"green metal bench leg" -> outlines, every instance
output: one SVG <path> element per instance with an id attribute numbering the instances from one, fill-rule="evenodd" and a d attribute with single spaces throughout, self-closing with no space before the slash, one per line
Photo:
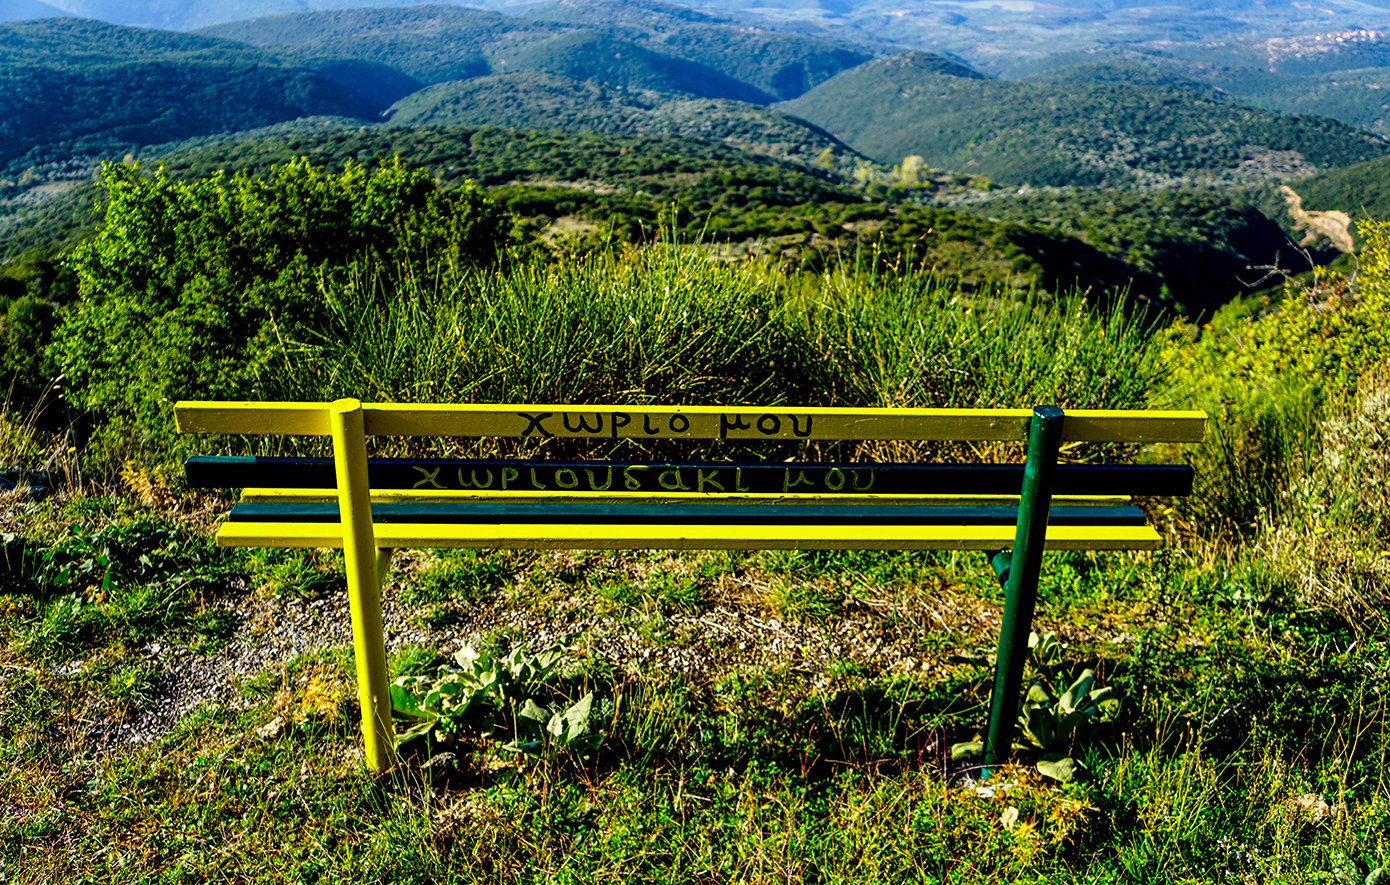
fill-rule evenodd
<path id="1" fill-rule="evenodd" d="M 1054 406 L 1035 406 L 1030 426 L 1027 455 L 1014 546 L 1005 564 L 997 554 L 991 562 L 1005 583 L 1005 600 L 996 659 L 996 671 L 984 751 L 985 765 L 1000 764 L 1009 757 L 1036 598 L 1050 505 L 1052 480 L 1056 465 L 1064 421 L 1064 411 Z"/>
<path id="2" fill-rule="evenodd" d="M 342 399 L 330 404 L 330 419 L 353 635 L 359 700 L 366 760 L 370 768 L 379 773 L 394 767 L 396 761 L 380 596 L 381 579 L 390 551 L 380 551 L 375 543 L 367 468 L 364 419 L 360 400 Z"/>

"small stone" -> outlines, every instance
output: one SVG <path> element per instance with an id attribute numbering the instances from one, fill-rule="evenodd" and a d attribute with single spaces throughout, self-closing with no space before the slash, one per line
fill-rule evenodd
<path id="1" fill-rule="evenodd" d="M 1316 824 L 1330 818 L 1339 817 L 1344 810 L 1342 805 L 1331 806 L 1320 793 L 1306 793 L 1289 799 L 1288 806 L 1300 813 L 1306 815 L 1309 821 Z"/>
<path id="2" fill-rule="evenodd" d="M 271 740 L 278 736 L 284 731 L 286 723 L 282 716 L 277 716 L 272 720 L 256 729 L 256 736 L 264 740 Z"/>

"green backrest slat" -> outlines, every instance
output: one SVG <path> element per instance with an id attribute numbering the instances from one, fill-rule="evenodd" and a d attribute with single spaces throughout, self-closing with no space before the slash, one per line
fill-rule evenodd
<path id="1" fill-rule="evenodd" d="M 644 492 L 801 493 L 830 496 L 838 494 L 894 494 L 983 495 L 1018 494 L 1023 474 L 1022 464 L 926 464 L 672 461 L 660 462 L 529 460 L 371 459 L 368 469 L 370 487 L 379 491 L 404 489 L 584 492 Z M 333 489 L 335 477 L 331 458 L 191 457 L 185 463 L 190 487 L 219 488 L 272 487 L 306 489 Z M 1188 465 L 1064 465 L 1056 468 L 1054 495 L 1116 495 L 1153 496 L 1190 495 L 1194 473 Z"/>

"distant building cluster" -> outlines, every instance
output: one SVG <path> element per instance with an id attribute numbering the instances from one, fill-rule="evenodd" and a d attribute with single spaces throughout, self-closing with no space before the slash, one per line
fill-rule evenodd
<path id="1" fill-rule="evenodd" d="M 1264 43 L 1269 63 L 1273 64 L 1290 57 L 1300 58 L 1315 55 L 1325 54 L 1349 43 L 1373 43 L 1384 39 L 1386 32 L 1366 29 L 1355 29 L 1321 34 L 1271 38 Z"/>

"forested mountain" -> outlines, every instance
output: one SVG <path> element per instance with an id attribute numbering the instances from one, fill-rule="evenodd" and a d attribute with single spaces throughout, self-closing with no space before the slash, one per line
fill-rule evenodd
<path id="1" fill-rule="evenodd" d="M 576 30 L 517 47 L 492 59 L 492 69 L 497 72 L 534 71 L 600 83 L 622 89 L 650 90 L 708 98 L 721 98 L 764 104 L 773 102 L 772 97 L 758 89 L 702 64 L 661 54 L 629 42 L 591 31 Z"/>
<path id="2" fill-rule="evenodd" d="M 1178 46 L 1154 55 L 1155 59 L 1256 106 L 1288 113 L 1320 113 L 1383 135 L 1390 135 L 1390 35 L 1374 31 L 1357 30 L 1313 35 Z"/>
<path id="3" fill-rule="evenodd" d="M 1326 172 L 1310 178 L 1293 181 L 1289 184 L 1301 197 L 1302 209 L 1311 212 L 1343 212 L 1353 220 L 1390 217 L 1390 158 L 1383 158 Z"/>
<path id="4" fill-rule="evenodd" d="M 412 5 L 414 0 L 290 0 L 238 0 L 234 4 L 219 0 L 56 0 L 52 3 L 41 3 L 36 0 L 0 0 L 0 12 L 6 10 L 8 4 L 23 10 L 30 7 L 50 7 L 59 11 L 22 15 L 14 18 L 36 18 L 54 15 L 67 15 L 135 27 L 186 31 L 232 20 L 310 10 L 329 9 L 346 6 L 395 6 Z"/>
<path id="5" fill-rule="evenodd" d="M 397 102 L 386 112 L 390 126 L 451 125 L 487 125 L 685 137 L 720 142 L 757 153 L 851 173 L 862 157 L 819 128 L 775 110 L 754 104 L 717 99 L 696 99 L 645 90 L 623 89 L 542 73 L 521 73 L 488 76 L 430 86 Z"/>
<path id="6" fill-rule="evenodd" d="M 780 107 L 827 129 L 855 149 L 887 163 L 918 154 L 931 166 L 977 172 L 1013 185 L 1146 186 L 1250 181 L 1312 173 L 1386 155 L 1390 143 L 1323 117 L 1283 116 L 1201 96 L 1187 84 L 1154 82 L 1134 84 L 1116 76 L 1114 66 L 1048 73 L 1027 81 L 1001 81 L 957 71 L 943 59 L 917 52 L 869 62 L 842 74 Z"/>
<path id="7" fill-rule="evenodd" d="M 1321 114 L 1384 136 L 1390 134 L 1390 36 L 1381 31 L 1358 30 L 1264 39 L 1231 40 L 1207 43 L 1174 43 L 1156 47 L 1116 47 L 1059 53 L 1009 68 L 1009 76 L 1026 75 L 1073 65 L 1120 63 L 1115 70 L 1161 72 L 1187 82 L 1207 94 L 1215 94 L 1264 109 L 1293 114 Z M 1165 74 L 1153 74 L 1130 81 L 1137 82 Z"/>
<path id="8" fill-rule="evenodd" d="M 775 204 L 814 202 L 863 202 L 863 196 L 842 186 L 835 177 L 718 144 L 690 139 L 617 136 L 480 126 L 433 126 L 405 128 L 361 128 L 324 132 L 269 132 L 258 138 L 220 138 L 166 153 L 159 158 L 176 177 L 196 177 L 219 169 L 255 171 L 302 156 L 314 164 L 339 168 L 349 159 L 366 165 L 394 156 L 430 170 L 445 184 L 458 184 L 470 178 L 485 186 L 532 182 L 585 182 L 662 197 L 691 196 L 706 200 L 728 195 L 736 199 L 740 189 L 759 189 L 760 199 Z"/>
<path id="9" fill-rule="evenodd" d="M 657 3 L 591 2 L 544 7 L 523 18 L 441 5 L 385 9 L 360 9 L 297 13 L 235 22 L 204 29 L 201 33 L 284 50 L 287 58 L 314 69 L 350 61 L 384 64 L 426 85 L 496 73 L 538 71 L 617 86 L 764 103 L 794 97 L 837 73 L 867 60 L 869 55 L 822 40 L 771 31 L 756 30 L 689 10 Z"/>
<path id="10" fill-rule="evenodd" d="M 752 26 L 654 0 L 565 0 L 527 11 L 526 17 L 533 21 L 588 27 L 628 40 L 664 54 L 701 63 L 748 84 L 780 100 L 796 97 L 841 71 L 856 66 L 872 57 L 869 53 L 815 38 Z"/>
<path id="11" fill-rule="evenodd" d="M 319 67 L 352 61 L 382 64 L 416 80 L 421 85 L 468 78 L 491 72 L 487 57 L 527 43 L 542 41 L 565 30 L 491 12 L 440 5 L 426 5 L 400 8 L 372 8 L 293 13 L 237 21 L 204 29 L 201 34 L 282 50 L 287 57 L 309 66 Z"/>
<path id="12" fill-rule="evenodd" d="M 800 90 L 865 57 L 820 41 L 800 37 L 745 33 L 727 22 L 654 4 L 608 27 L 595 29 L 571 22 L 539 22 L 477 10 L 436 5 L 405 8 L 338 10 L 275 16 L 221 26 L 196 35 L 128 28 L 80 19 L 52 19 L 0 25 L 0 178 L 18 178 L 25 170 L 46 168 L 120 155 L 148 145 L 323 115 L 378 121 L 389 106 L 431 84 L 454 84 L 394 109 L 398 121 L 562 127 L 707 137 L 808 161 L 831 149 L 830 165 L 853 165 L 852 154 L 810 127 L 730 101 L 764 105 Z M 595 18 L 603 7 L 592 5 L 568 10 L 579 18 Z M 758 86 L 725 72 L 726 68 L 753 79 Z M 713 104 L 689 105 L 689 99 L 715 99 Z M 652 46 L 673 48 L 684 55 L 670 55 Z"/>
<path id="13" fill-rule="evenodd" d="M 1212 311 L 1241 291 L 1266 286 L 1269 266 L 1293 274 L 1309 270 L 1308 258 L 1328 258 L 1335 254 L 1312 256 L 1296 248 L 1280 225 L 1262 213 L 1251 196 L 1210 191 L 1129 191 L 1074 189 L 1059 193 L 1032 193 L 964 207 L 968 211 L 1004 221 L 1057 232 L 1075 238 L 1126 264 L 1139 280 L 1158 281 L 1187 314 L 1198 315 Z"/>
<path id="14" fill-rule="evenodd" d="M 74 155 L 117 156 L 135 146 L 160 143 L 202 134 L 236 131 L 311 115 L 376 116 L 369 100 L 315 72 L 286 63 L 254 47 L 208 37 L 119 27 L 83 19 L 47 19 L 0 24 L 0 175 L 36 165 L 68 162 Z"/>
<path id="15" fill-rule="evenodd" d="M 621 208 L 627 198 L 594 201 L 595 191 L 641 197 L 641 205 L 631 210 L 652 218 L 674 199 L 701 211 L 716 207 L 736 208 L 745 218 L 724 220 L 732 233 L 758 230 L 758 207 L 864 203 L 862 195 L 843 186 L 837 176 L 701 140 L 518 130 L 487 126 L 360 127 L 315 129 L 295 123 L 256 132 L 196 140 L 179 147 L 140 154 L 147 169 L 162 165 L 176 178 L 207 176 L 218 170 L 256 172 L 301 156 L 318 165 L 340 170 L 348 160 L 367 165 L 395 156 L 428 169 L 446 185 L 456 186 L 471 178 L 488 187 L 507 185 L 571 185 L 547 199 L 599 207 L 589 214 L 600 219 Z M 92 185 L 85 183 L 55 199 L 0 216 L 0 260 L 36 248 L 47 251 L 94 221 Z"/>

